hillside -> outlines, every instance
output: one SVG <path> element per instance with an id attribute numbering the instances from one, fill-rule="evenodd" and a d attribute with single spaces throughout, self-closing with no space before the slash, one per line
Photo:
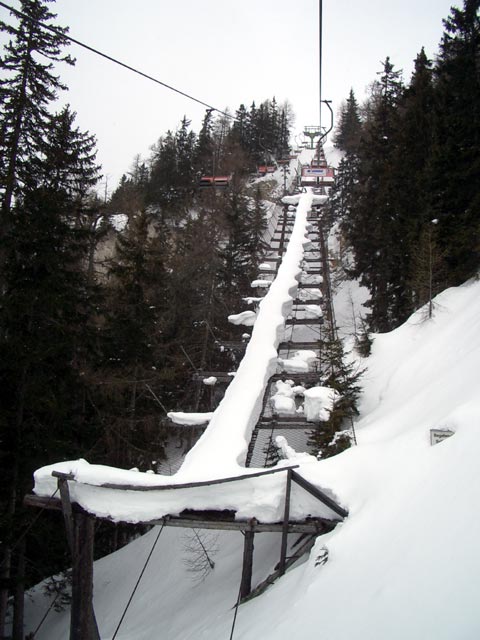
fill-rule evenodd
<path id="1" fill-rule="evenodd" d="M 475 507 L 480 497 L 478 474 L 480 399 L 478 393 L 480 282 L 472 282 L 445 291 L 435 299 L 434 319 L 425 321 L 422 309 L 394 332 L 374 336 L 372 355 L 367 359 L 361 413 L 356 426 L 358 446 L 327 460 L 303 465 L 302 471 L 330 488 L 351 513 L 345 523 L 327 536 L 319 537 L 308 561 L 291 570 L 263 595 L 239 607 L 233 638 L 240 640 L 319 637 L 340 640 L 356 637 L 374 639 L 474 639 L 480 634 L 480 619 L 477 610 L 480 557 L 477 541 L 480 530 L 480 517 Z M 144 639 L 158 637 L 174 640 L 229 638 L 241 571 L 242 540 L 239 533 L 222 533 L 206 541 L 216 566 L 202 581 L 186 565 L 190 534 L 165 527 L 116 638 Z M 95 607 L 102 638 L 112 638 L 126 604 L 159 530 L 155 529 L 122 550 L 95 563 Z M 279 535 L 263 534 L 256 537 L 254 561 L 254 583 L 266 577 L 278 559 Z M 67 636 L 69 614 L 51 612 L 35 638 L 57 640 Z M 35 628 L 49 603 L 37 590 L 27 604 L 27 630 Z M 430 428 L 449 428 L 455 435 L 434 446 L 430 446 Z M 324 565 L 315 561 L 328 549 L 328 560 Z"/>

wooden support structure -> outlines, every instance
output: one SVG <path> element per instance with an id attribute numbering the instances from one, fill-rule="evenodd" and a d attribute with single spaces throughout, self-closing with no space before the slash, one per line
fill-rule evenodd
<path id="1" fill-rule="evenodd" d="M 287 473 L 285 497 L 284 518 L 283 523 L 281 547 L 279 569 L 279 575 L 284 575 L 286 568 L 286 558 L 288 538 L 288 525 L 290 513 L 291 481 L 292 483 L 292 471 L 289 469 Z"/>
<path id="2" fill-rule="evenodd" d="M 298 473 L 291 469 L 291 479 L 305 490 L 336 513 L 341 518 L 345 518 L 348 516 L 348 512 L 339 505 L 332 499 L 314 485 L 306 480 Z"/>
<path id="3" fill-rule="evenodd" d="M 279 343 L 278 349 L 279 351 L 284 350 L 290 350 L 288 351 L 297 350 L 302 350 L 304 349 L 309 350 L 320 349 L 320 341 L 303 341 L 302 342 L 298 341 L 287 341 Z"/>
<path id="4" fill-rule="evenodd" d="M 64 519 L 69 547 L 72 555 L 72 596 L 69 640 L 101 640 L 93 608 L 93 571 L 95 518 L 81 510 L 73 511 L 69 493 L 68 480 L 75 480 L 73 475 L 53 471 L 52 475 L 57 478 L 61 507 Z"/>
<path id="5" fill-rule="evenodd" d="M 235 511 L 200 512 L 188 510 L 176 516 L 167 515 L 157 520 L 148 521 L 143 524 L 197 528 L 233 530 L 242 531 L 244 535 L 242 574 L 240 588 L 240 601 L 252 596 L 252 582 L 254 543 L 255 532 L 278 531 L 282 533 L 279 568 L 254 590 L 254 596 L 264 590 L 274 579 L 283 575 L 288 567 L 311 548 L 316 535 L 331 531 L 341 519 L 348 515 L 347 511 L 319 489 L 306 480 L 296 471 L 298 464 L 290 467 L 269 469 L 239 476 L 172 485 L 134 485 L 106 483 L 98 487 L 135 491 L 160 491 L 223 484 L 286 471 L 285 503 L 283 521 L 272 523 L 262 523 L 253 518 L 241 521 L 235 519 Z M 75 481 L 75 476 L 54 471 L 52 475 L 57 477 L 61 498 L 56 498 L 27 495 L 24 501 L 25 505 L 62 510 L 72 550 L 73 559 L 70 640 L 100 640 L 93 605 L 93 561 L 95 517 L 87 513 L 77 505 L 71 504 L 68 481 Z M 338 518 L 309 517 L 302 521 L 290 521 L 290 506 L 292 481 L 296 483 L 334 512 Z M 291 557 L 287 557 L 288 537 L 290 533 L 300 533 L 308 538 Z"/>
<path id="6" fill-rule="evenodd" d="M 242 573 L 240 589 L 240 599 L 243 599 L 249 595 L 251 591 L 252 576 L 253 570 L 253 563 L 254 541 L 255 532 L 251 529 L 249 529 L 244 532 L 244 547 L 243 554 Z"/>
<path id="7" fill-rule="evenodd" d="M 76 512 L 74 516 L 74 541 L 72 575 L 72 594 L 71 611 L 70 640 L 100 640 L 98 629 L 94 613 L 93 602 L 93 559 L 95 518 L 82 512 Z"/>
<path id="8" fill-rule="evenodd" d="M 292 566 L 304 555 L 310 551 L 314 544 L 316 539 L 316 535 L 308 535 L 299 545 L 294 552 L 294 553 L 287 557 L 285 563 L 285 570 Z M 242 602 L 247 601 L 261 594 L 281 576 L 278 567 L 265 579 L 256 586 Z"/>
<path id="9" fill-rule="evenodd" d="M 309 326 L 314 328 L 320 325 L 323 325 L 324 321 L 322 316 L 315 318 L 287 318 L 286 323 L 285 321 L 286 326 L 303 325 Z"/>

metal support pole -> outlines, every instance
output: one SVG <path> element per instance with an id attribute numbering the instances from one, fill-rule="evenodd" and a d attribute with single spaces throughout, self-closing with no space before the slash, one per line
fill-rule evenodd
<path id="1" fill-rule="evenodd" d="M 322 107 L 322 20 L 323 4 L 322 0 L 319 0 L 319 119 L 320 133 L 322 130 L 322 113 L 321 115 Z"/>

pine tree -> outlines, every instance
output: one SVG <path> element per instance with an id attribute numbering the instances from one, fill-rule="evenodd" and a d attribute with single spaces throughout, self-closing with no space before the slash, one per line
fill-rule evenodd
<path id="1" fill-rule="evenodd" d="M 359 106 L 352 88 L 348 98 L 341 107 L 339 121 L 335 131 L 334 140 L 334 145 L 348 153 L 356 153 L 359 146 L 362 126 Z"/>
<path id="2" fill-rule="evenodd" d="M 371 329 L 378 331 L 389 331 L 397 322 L 397 307 L 402 304 L 403 289 L 399 284 L 404 252 L 404 240 L 398 230 L 397 185 L 395 181 L 395 153 L 399 127 L 398 105 L 404 89 L 399 75 L 387 56 L 380 77 L 374 86 L 359 148 L 359 160 L 358 180 L 350 219 L 344 223 L 343 228 L 348 240 L 354 251 L 356 267 L 355 275 L 360 276 L 362 284 L 369 288 L 371 295 L 369 303 L 371 314 L 369 319 Z"/>
<path id="3" fill-rule="evenodd" d="M 41 28 L 39 21 L 53 26 L 51 22 L 56 16 L 50 12 L 43 0 L 21 0 L 21 12 L 26 15 L 20 17 L 17 27 L 0 22 L 0 29 L 12 38 L 4 48 L 5 53 L 0 62 L 0 66 L 6 73 L 0 84 L 0 103 L 2 114 L 0 118 L 0 130 L 2 134 L 0 142 L 1 155 L 4 159 L 1 166 L 0 183 L 2 194 L 2 211 L 4 216 L 8 216 L 14 195 L 20 193 L 28 174 L 27 163 L 41 146 L 43 136 L 48 126 L 49 119 L 48 106 L 56 97 L 58 91 L 66 88 L 52 71 L 54 62 L 65 62 L 72 65 L 74 61 L 68 55 L 64 56 L 61 52 L 66 43 L 64 35 L 69 30 L 55 25 L 55 33 Z"/>
<path id="4" fill-rule="evenodd" d="M 214 150 L 212 129 L 213 109 L 208 109 L 205 114 L 198 137 L 195 152 L 195 158 L 194 163 L 199 176 L 204 175 L 210 175 L 212 171 L 212 166 Z"/>
<path id="5" fill-rule="evenodd" d="M 328 421 L 319 423 L 318 427 L 311 432 L 308 443 L 317 456 L 323 458 L 330 457 L 337 454 L 351 446 L 353 436 L 351 430 L 354 416 L 358 415 L 357 403 L 361 390 L 359 380 L 363 373 L 354 363 L 347 361 L 342 341 L 337 338 L 323 340 L 320 355 L 320 364 L 322 372 L 322 385 L 334 389 L 339 395 L 330 414 Z"/>
<path id="6" fill-rule="evenodd" d="M 96 141 L 95 137 L 74 127 L 76 113 L 71 111 L 68 105 L 58 113 L 48 117 L 46 123 L 46 130 L 37 154 L 29 163 L 29 175 L 27 179 L 28 183 L 40 183 L 45 187 L 54 191 L 64 191 L 66 196 L 73 202 L 81 203 L 100 178 L 100 169 L 96 162 Z"/>
<path id="7" fill-rule="evenodd" d="M 438 220 L 437 237 L 449 274 L 448 285 L 457 285 L 476 273 L 480 260 L 480 192 L 478 186 L 480 182 L 480 85 L 478 69 L 480 54 L 479 0 L 464 0 L 463 9 L 452 7 L 450 15 L 444 22 L 445 28 L 435 69 L 436 103 L 434 113 L 434 127 L 435 143 L 432 150 L 431 217 Z"/>
<path id="8" fill-rule="evenodd" d="M 97 340 L 94 319 L 98 300 L 87 271 L 87 260 L 91 234 L 84 223 L 83 200 L 89 187 L 95 182 L 98 171 L 94 161 L 93 139 L 73 128 L 73 115 L 66 109 L 60 115 L 45 117 L 43 139 L 30 163 L 31 170 L 9 211 L 9 223 L 5 231 L 4 299 L 2 309 L 2 333 L 0 339 L 1 382 L 7 399 L 0 428 L 3 454 L 1 492 L 3 557 L 7 570 L 12 554 L 10 542 L 16 536 L 25 516 L 21 506 L 23 496 L 30 486 L 33 470 L 63 456 L 83 452 L 94 436 L 94 417 L 86 400 L 89 368 L 95 358 Z M 4 621 L 3 596 L 0 608 L 0 629 Z"/>
<path id="9" fill-rule="evenodd" d="M 163 335 L 167 302 L 166 263 L 168 259 L 168 231 L 164 225 L 159 229 L 154 229 L 154 220 L 143 210 L 132 217 L 126 229 L 117 239 L 115 255 L 109 269 L 108 309 L 105 320 L 104 333 L 106 341 L 105 358 L 106 363 L 100 373 L 104 390 L 102 412 L 107 416 L 104 440 L 110 464 L 124 467 L 149 465 L 152 457 L 158 460 L 163 458 L 163 442 L 160 437 L 159 416 L 164 412 L 157 402 L 162 395 L 160 388 L 164 376 L 169 374 L 165 360 Z"/>
<path id="10" fill-rule="evenodd" d="M 432 283 L 440 284 L 436 278 L 432 279 L 432 255 L 437 259 L 440 254 L 436 249 L 432 254 L 433 241 L 432 213 L 428 201 L 430 178 L 430 165 L 433 141 L 433 121 L 432 116 L 435 100 L 432 65 L 422 48 L 415 61 L 414 73 L 399 105 L 400 123 L 396 154 L 397 203 L 399 215 L 398 228 L 404 240 L 405 251 L 403 256 L 402 285 L 406 293 L 404 299 L 406 303 L 404 309 L 397 309 L 398 321 L 402 321 L 418 306 L 422 304 L 434 293 L 439 292 L 436 287 L 432 290 Z M 424 267 L 429 265 L 429 276 L 426 281 L 424 274 Z M 408 172 L 408 189 L 405 188 L 405 172 Z M 427 284 L 429 293 L 425 294 Z M 437 266 L 434 271 L 438 274 Z"/>
<path id="11" fill-rule="evenodd" d="M 1 382 L 5 395 L 1 428 L 2 450 L 2 489 L 0 497 L 3 512 L 2 525 L 5 556 L 9 553 L 8 541 L 17 534 L 24 521 L 21 500 L 30 487 L 33 470 L 65 456 L 82 455 L 92 442 L 94 420 L 85 402 L 89 365 L 94 358 L 96 341 L 95 328 L 92 323 L 94 299 L 84 268 L 87 252 L 87 239 L 85 233 L 71 225 L 69 204 L 62 193 L 46 188 L 38 188 L 23 196 L 21 205 L 17 203 L 13 223 L 6 241 L 7 253 L 5 273 L 6 292 L 3 312 L 4 334 L 1 343 Z M 11 506 L 7 512 L 3 510 L 10 502 Z"/>
<path id="12" fill-rule="evenodd" d="M 151 170 L 146 191 L 146 202 L 154 207 L 159 217 L 178 222 L 184 217 L 191 202 L 197 176 L 195 171 L 196 137 L 194 133 L 189 131 L 190 121 L 183 117 L 180 128 L 174 133 L 169 130 L 166 135 L 160 139 L 154 150 L 151 162 Z"/>

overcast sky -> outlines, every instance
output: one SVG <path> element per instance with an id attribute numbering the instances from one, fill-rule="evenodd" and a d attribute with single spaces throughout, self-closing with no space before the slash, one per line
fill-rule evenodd
<path id="1" fill-rule="evenodd" d="M 69 27 L 72 36 L 220 109 L 228 107 L 234 112 L 242 102 L 248 106 L 274 96 L 280 103 L 288 98 L 296 115 L 296 129 L 300 131 L 303 126 L 318 124 L 319 81 L 318 0 L 57 0 L 51 9 L 58 14 L 57 23 Z M 435 57 L 443 30 L 442 19 L 449 15 L 450 7 L 460 3 L 449 0 L 323 0 L 323 47 L 322 98 L 331 100 L 335 111 L 353 88 L 359 100 L 364 98 L 367 85 L 374 80 L 387 55 L 398 69 L 403 69 L 406 81 L 410 77 L 415 56 L 424 45 L 429 58 Z M 97 136 L 100 161 L 110 190 L 129 168 L 135 155 L 148 156 L 150 146 L 169 129 L 176 129 L 184 114 L 191 120 L 193 129 L 199 131 L 205 108 L 72 44 L 70 51 L 77 59 L 76 67 L 60 69 L 61 77 L 71 90 L 60 98 L 77 112 L 77 125 Z M 20 0 L 9 0 L 13 6 L 20 8 Z M 0 17 L 7 16 L 2 7 Z"/>

